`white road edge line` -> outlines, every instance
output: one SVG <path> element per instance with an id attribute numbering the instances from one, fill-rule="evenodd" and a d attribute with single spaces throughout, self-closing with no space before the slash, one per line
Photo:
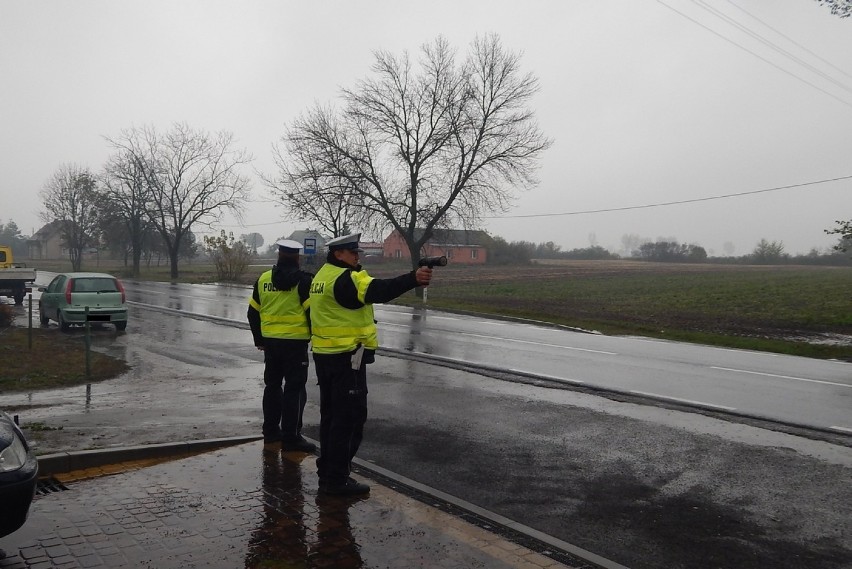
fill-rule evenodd
<path id="1" fill-rule="evenodd" d="M 748 374 L 779 378 L 807 382 L 829 385 L 852 388 L 852 384 L 846 384 L 824 380 L 820 380 L 781 375 L 762 372 L 751 371 L 724 367 L 710 366 L 713 369 Z"/>
<path id="2" fill-rule="evenodd" d="M 704 402 L 685 399 L 661 395 L 653 393 L 631 390 L 630 393 L 658 398 L 668 400 L 696 405 L 730 411 L 736 410 L 736 408 L 726 406 L 711 404 Z"/>
<path id="3" fill-rule="evenodd" d="M 840 431 L 848 433 L 852 433 L 852 428 L 837 426 L 830 426 L 829 428 L 831 429 Z"/>

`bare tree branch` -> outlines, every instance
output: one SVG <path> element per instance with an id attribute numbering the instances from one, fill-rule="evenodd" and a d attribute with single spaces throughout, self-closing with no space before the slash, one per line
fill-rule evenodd
<path id="1" fill-rule="evenodd" d="M 171 277 L 176 279 L 179 273 L 178 265 L 182 241 L 189 236 L 195 225 L 208 225 L 217 220 L 228 210 L 240 217 L 250 193 L 250 181 L 241 172 L 241 168 L 253 159 L 246 151 L 234 149 L 233 134 L 224 131 L 211 135 L 203 131 L 193 129 L 184 123 L 175 123 L 167 133 L 159 134 L 153 127 L 133 128 L 123 131 L 120 137 L 110 141 L 116 149 L 128 152 L 144 176 L 151 197 L 147 215 L 165 242 L 171 263 Z"/>
<path id="2" fill-rule="evenodd" d="M 339 112 L 318 106 L 292 122 L 275 153 L 279 174 L 271 188 L 278 201 L 297 211 L 300 219 L 311 219 L 324 227 L 398 230 L 406 240 L 413 262 L 436 228 L 457 225 L 474 228 L 485 213 L 506 210 L 517 189 L 526 189 L 538 183 L 534 175 L 541 154 L 553 143 L 540 132 L 529 104 L 539 85 L 534 76 L 520 73 L 520 56 L 506 51 L 496 35 L 476 39 L 466 60 L 459 66 L 447 41 L 443 37 L 423 46 L 418 64 L 413 65 L 407 53 L 399 56 L 379 51 L 370 76 L 342 93 L 343 109 Z"/>
<path id="3" fill-rule="evenodd" d="M 117 240 L 125 243 L 132 258 L 132 269 L 134 277 L 139 275 L 143 249 L 146 238 L 153 229 L 147 214 L 151 207 L 151 193 L 144 170 L 131 152 L 118 143 L 106 138 L 118 152 L 108 158 L 100 179 L 106 203 L 105 207 L 109 210 L 109 219 L 101 231 L 111 231 L 115 234 L 119 228 L 126 238 Z M 127 135 L 133 136 L 132 132 Z M 112 241 L 116 240 L 114 235 Z"/>
<path id="4" fill-rule="evenodd" d="M 61 238 L 68 250 L 73 271 L 80 271 L 82 264 L 82 255 L 85 248 L 92 245 L 97 245 L 98 211 L 99 197 L 95 178 L 88 169 L 75 165 L 61 165 L 40 192 L 45 209 L 41 216 L 46 223 L 59 221 Z"/>
<path id="5" fill-rule="evenodd" d="M 820 4 L 828 6 L 832 14 L 842 18 L 846 18 L 852 16 L 852 0 L 815 0 Z"/>

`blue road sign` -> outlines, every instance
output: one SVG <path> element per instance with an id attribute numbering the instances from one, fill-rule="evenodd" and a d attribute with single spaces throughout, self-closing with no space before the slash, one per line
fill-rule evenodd
<path id="1" fill-rule="evenodd" d="M 312 255 L 316 254 L 316 238 L 304 238 L 304 255 Z"/>

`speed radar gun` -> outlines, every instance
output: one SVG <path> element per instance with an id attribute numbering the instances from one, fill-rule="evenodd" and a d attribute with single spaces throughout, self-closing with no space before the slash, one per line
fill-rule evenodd
<path id="1" fill-rule="evenodd" d="M 427 267 L 431 269 L 437 266 L 447 266 L 448 261 L 446 256 L 430 256 L 421 258 L 418 262 L 418 266 L 423 267 Z"/>
<path id="2" fill-rule="evenodd" d="M 448 261 L 446 256 L 427 256 L 419 259 L 418 264 L 419 267 L 427 267 L 431 269 L 437 266 L 447 266 Z M 428 289 L 424 286 L 422 296 L 423 302 L 427 302 L 428 294 Z"/>

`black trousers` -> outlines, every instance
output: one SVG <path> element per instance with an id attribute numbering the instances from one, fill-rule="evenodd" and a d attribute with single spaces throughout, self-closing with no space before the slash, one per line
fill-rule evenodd
<path id="1" fill-rule="evenodd" d="M 366 363 L 362 363 L 360 370 L 351 370 L 350 354 L 314 354 L 314 358 L 320 391 L 320 411 L 321 415 L 320 430 L 320 456 L 317 461 L 320 484 L 341 484 L 346 481 L 351 471 L 351 462 L 357 452 L 363 438 L 364 425 L 367 418 L 367 392 Z"/>
<path id="2" fill-rule="evenodd" d="M 272 339 L 266 338 L 264 342 L 264 390 L 262 402 L 263 414 L 263 434 L 267 437 L 279 436 L 286 440 L 293 440 L 301 435 L 303 413 L 307 398 L 306 386 L 309 362 L 307 341 Z"/>

